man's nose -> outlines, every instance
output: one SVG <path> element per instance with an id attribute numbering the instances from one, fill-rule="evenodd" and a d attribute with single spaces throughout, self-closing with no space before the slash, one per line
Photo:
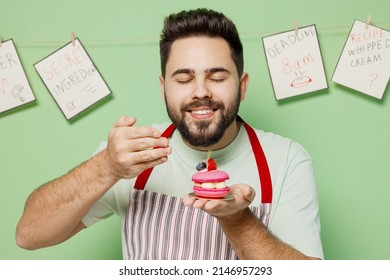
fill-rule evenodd
<path id="1" fill-rule="evenodd" d="M 206 81 L 202 80 L 197 80 L 195 84 L 195 87 L 192 94 L 192 98 L 194 99 L 198 99 L 211 98 L 212 96 L 212 94 L 210 90 L 207 86 Z"/>

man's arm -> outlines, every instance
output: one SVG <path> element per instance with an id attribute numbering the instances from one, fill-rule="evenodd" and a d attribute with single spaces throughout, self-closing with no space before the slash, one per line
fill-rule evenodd
<path id="1" fill-rule="evenodd" d="M 136 120 L 132 118 L 121 117 L 114 125 L 109 134 L 107 148 L 98 154 L 61 177 L 47 183 L 33 191 L 27 200 L 23 214 L 17 226 L 16 233 L 16 242 L 21 248 L 34 249 L 54 245 L 64 241 L 80 231 L 84 226 L 81 221 L 88 211 L 99 198 L 121 178 L 133 178 L 146 169 L 167 161 L 167 156 L 171 151 L 166 138 L 161 138 L 160 132 L 154 128 L 144 127 L 132 127 Z M 152 149 L 157 146 L 161 148 Z"/>
<path id="2" fill-rule="evenodd" d="M 102 152 L 61 177 L 45 184 L 33 191 L 27 200 L 23 214 L 17 226 L 16 237 L 16 241 L 19 246 L 26 249 L 36 249 L 57 244 L 67 239 L 96 200 L 100 198 L 117 180 L 109 174 L 109 170 L 104 159 L 106 152 Z"/>
<path id="3" fill-rule="evenodd" d="M 276 237 L 266 229 L 266 228 L 252 213 L 249 208 L 245 208 L 245 209 L 236 214 L 226 218 L 218 218 L 219 222 L 224 232 L 239 258 L 240 259 L 258 259 L 287 260 L 296 259 L 294 260 L 317 259 L 306 256 L 297 250 L 288 245 Z"/>
<path id="4" fill-rule="evenodd" d="M 186 196 L 184 200 L 185 205 L 197 208 L 201 208 L 208 213 L 216 217 L 229 242 L 239 258 L 242 259 L 317 259 L 305 255 L 280 240 L 271 233 L 267 229 L 253 214 L 248 207 L 251 202 L 255 197 L 255 193 L 254 189 L 247 185 L 236 185 L 231 187 L 231 194 L 236 198 L 232 201 L 220 201 L 196 200 L 192 197 Z"/>

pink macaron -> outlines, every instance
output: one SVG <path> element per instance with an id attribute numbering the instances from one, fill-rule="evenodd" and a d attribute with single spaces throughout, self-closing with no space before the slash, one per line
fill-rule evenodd
<path id="1" fill-rule="evenodd" d="M 210 198 L 221 198 L 225 196 L 230 192 L 230 188 L 226 185 L 225 180 L 229 180 L 229 176 L 226 172 L 219 170 L 215 170 L 211 171 L 201 171 L 196 173 L 192 176 L 192 180 L 194 184 L 193 190 L 195 194 L 201 197 Z"/>

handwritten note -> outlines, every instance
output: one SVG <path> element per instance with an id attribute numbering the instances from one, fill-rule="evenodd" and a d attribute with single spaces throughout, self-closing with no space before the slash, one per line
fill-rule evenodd
<path id="1" fill-rule="evenodd" d="M 16 50 L 13 40 L 8 40 L 3 42 L 0 48 L 0 113 L 7 111 L 35 100 L 35 97 L 31 88 Z"/>
<path id="2" fill-rule="evenodd" d="M 268 66 L 276 99 L 278 100 L 308 93 L 324 89 L 328 87 L 315 25 L 311 25 L 297 29 L 297 33 L 294 28 L 294 30 L 268 36 L 262 38 Z"/>
<path id="3" fill-rule="evenodd" d="M 344 47 L 332 78 L 332 81 L 376 98 L 380 99 L 382 98 L 390 77 L 390 32 L 357 20 L 355 20 Z"/>
<path id="4" fill-rule="evenodd" d="M 67 119 L 70 119 L 111 93 L 110 89 L 102 77 L 81 43 L 79 39 L 75 39 L 74 46 L 71 42 L 37 63 L 34 66 L 53 97 Z"/>

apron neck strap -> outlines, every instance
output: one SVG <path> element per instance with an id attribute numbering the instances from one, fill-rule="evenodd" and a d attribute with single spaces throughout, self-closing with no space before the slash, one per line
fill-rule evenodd
<path id="1" fill-rule="evenodd" d="M 153 169 L 153 167 L 145 170 L 141 173 L 138 176 L 135 183 L 134 188 L 137 189 L 143 190 L 145 187 L 148 179 Z M 161 137 L 168 138 L 170 138 L 176 128 L 173 124 L 170 124 L 162 134 Z"/>
<path id="2" fill-rule="evenodd" d="M 269 168 L 266 157 L 263 150 L 259 140 L 253 128 L 248 124 L 239 116 L 237 116 L 237 121 L 242 122 L 247 132 L 251 145 L 254 155 L 256 161 L 259 178 L 261 186 L 262 195 L 261 202 L 264 203 L 272 203 L 272 183 Z"/>
<path id="3" fill-rule="evenodd" d="M 239 116 L 237 116 L 237 121 L 242 122 L 247 132 L 250 142 L 255 158 L 257 166 L 258 173 L 261 186 L 262 195 L 261 202 L 264 203 L 272 203 L 272 183 L 268 165 L 267 161 L 259 140 L 253 128 L 248 124 Z M 154 168 L 149 168 L 142 172 L 137 178 L 135 183 L 134 188 L 143 190 L 145 187 L 148 179 L 153 169 Z M 172 124 L 162 133 L 162 137 L 169 138 L 171 137 L 176 127 Z"/>

